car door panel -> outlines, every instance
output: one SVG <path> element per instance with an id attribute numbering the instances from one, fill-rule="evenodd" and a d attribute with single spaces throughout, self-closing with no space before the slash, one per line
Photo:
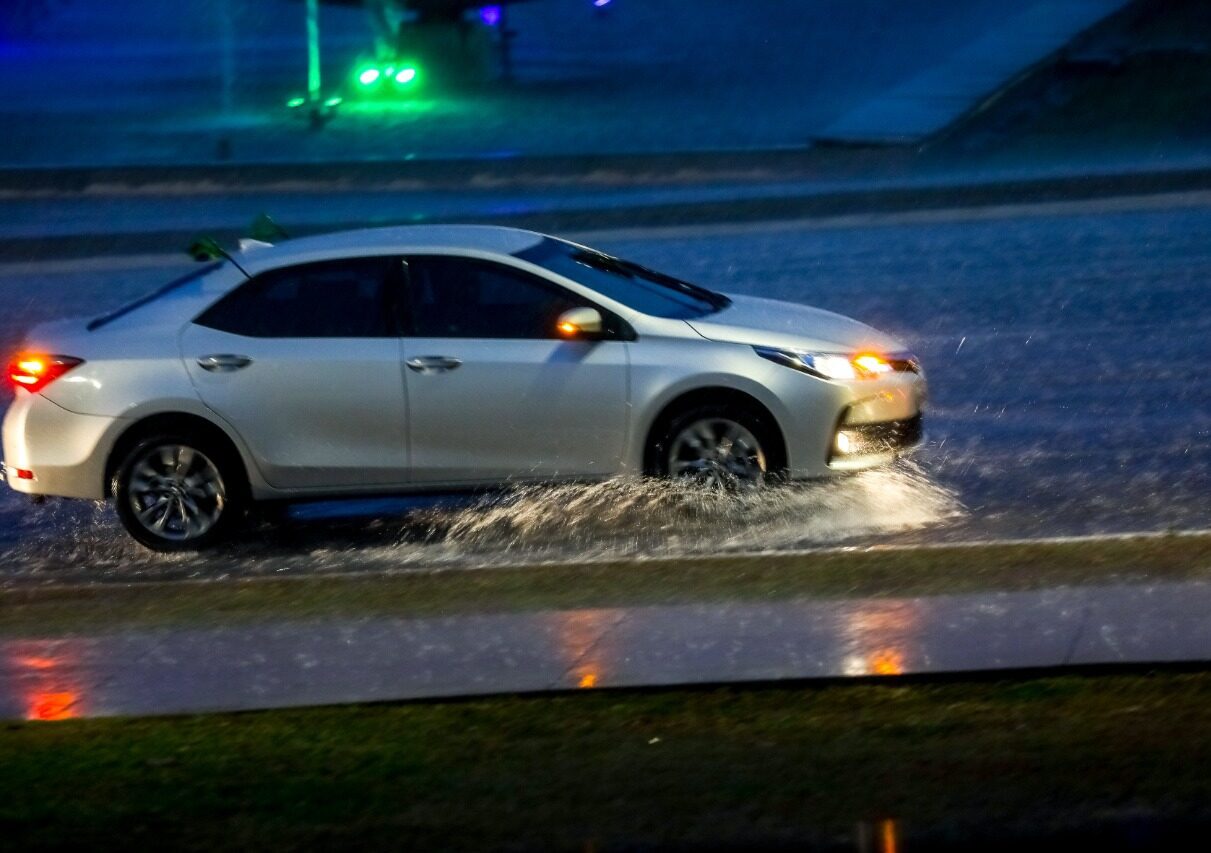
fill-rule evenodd
<path id="1" fill-rule="evenodd" d="M 606 476 L 619 470 L 627 429 L 626 383 L 627 345 L 622 342 L 582 342 L 551 340 L 481 340 L 418 338 L 405 340 L 405 359 L 437 355 L 459 359 L 460 365 L 454 370 L 426 373 L 409 370 L 406 379 L 411 410 L 411 445 L 415 481 L 454 483 Z"/>
<path id="2" fill-rule="evenodd" d="M 620 470 L 628 427 L 628 350 L 625 340 L 567 340 L 554 337 L 558 315 L 569 307 L 584 305 L 583 298 L 521 270 L 493 262 L 448 256 L 408 258 L 409 314 L 404 342 L 413 480 L 418 483 L 489 483 L 502 481 L 605 477 Z"/>
<path id="3" fill-rule="evenodd" d="M 181 352 L 190 377 L 202 400 L 240 433 L 267 483 L 276 488 L 321 490 L 402 485 L 408 482 L 407 416 L 397 310 L 400 258 L 372 257 L 310 263 L 276 269 L 253 278 L 209 308 L 181 333 Z"/>
<path id="4" fill-rule="evenodd" d="M 247 338 L 191 324 L 182 336 L 182 353 L 190 376 L 204 403 L 230 423 L 243 438 L 268 484 L 280 489 L 393 485 L 407 483 L 406 413 L 400 371 L 401 348 L 399 339 L 311 339 L 299 341 Z M 198 361 L 214 354 L 235 354 L 251 359 L 247 366 L 233 371 L 208 371 Z"/>

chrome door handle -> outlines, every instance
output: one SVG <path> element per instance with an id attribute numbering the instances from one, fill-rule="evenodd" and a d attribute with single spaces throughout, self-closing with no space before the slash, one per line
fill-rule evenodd
<path id="1" fill-rule="evenodd" d="M 232 372 L 247 367 L 252 363 L 253 359 L 247 356 L 232 354 L 216 354 L 198 357 L 197 362 L 201 368 L 210 372 Z"/>
<path id="2" fill-rule="evenodd" d="M 405 363 L 408 368 L 419 373 L 433 373 L 450 371 L 458 368 L 463 362 L 459 359 L 454 357 L 436 356 L 419 356 L 407 360 Z"/>

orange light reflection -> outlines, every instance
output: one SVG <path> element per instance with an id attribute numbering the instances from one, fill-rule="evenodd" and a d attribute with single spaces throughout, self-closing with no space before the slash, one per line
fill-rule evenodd
<path id="1" fill-rule="evenodd" d="M 580 689 L 595 689 L 608 674 L 613 653 L 608 643 L 611 630 L 621 618 L 621 611 L 602 609 L 564 611 L 551 614 L 554 623 L 556 640 L 561 655 L 569 667 L 566 676 L 568 682 Z"/>
<path id="2" fill-rule="evenodd" d="M 902 653 L 894 649 L 882 649 L 871 653 L 868 657 L 868 667 L 871 673 L 877 675 L 901 675 L 905 671 Z"/>
<path id="3" fill-rule="evenodd" d="M 33 693 L 29 699 L 29 708 L 27 712 L 27 719 L 38 721 L 52 721 L 68 719 L 78 716 L 75 709 L 80 699 L 79 693 L 69 692 Z"/>
<path id="4" fill-rule="evenodd" d="M 57 662 L 54 658 L 35 656 L 27 656 L 15 660 L 18 666 L 22 666 L 30 669 L 41 670 L 47 670 L 52 669 L 56 666 Z"/>
<path id="5" fill-rule="evenodd" d="M 919 620 L 918 605 L 909 601 L 881 601 L 858 604 L 845 618 L 844 627 L 846 654 L 843 670 L 849 675 L 858 676 L 868 675 L 887 676 L 903 675 L 909 669 L 909 662 L 913 657 L 914 633 Z"/>
<path id="6" fill-rule="evenodd" d="M 881 846 L 880 849 L 881 853 L 897 853 L 898 849 L 898 838 L 897 825 L 895 820 L 882 820 L 879 825 Z"/>
<path id="7" fill-rule="evenodd" d="M 6 644 L 5 652 L 17 677 L 16 684 L 22 699 L 25 719 L 33 721 L 52 721 L 69 719 L 81 716 L 85 706 L 85 694 L 79 685 L 76 673 L 77 658 L 71 642 L 62 640 L 44 641 L 19 640 Z"/>

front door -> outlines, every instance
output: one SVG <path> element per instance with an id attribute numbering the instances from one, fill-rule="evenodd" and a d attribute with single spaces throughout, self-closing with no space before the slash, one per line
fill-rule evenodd
<path id="1" fill-rule="evenodd" d="M 408 258 L 409 298 L 404 348 L 414 482 L 457 484 L 600 477 L 619 471 L 628 426 L 627 345 L 623 340 L 573 341 L 558 339 L 555 318 L 570 308 L 587 304 L 584 299 L 551 282 L 501 263 L 451 256 L 425 256 Z"/>

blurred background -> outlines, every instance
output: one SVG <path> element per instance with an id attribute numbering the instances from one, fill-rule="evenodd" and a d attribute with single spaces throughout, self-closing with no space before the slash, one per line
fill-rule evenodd
<path id="1" fill-rule="evenodd" d="M 430 157 L 804 149 L 809 147 L 931 143 L 950 167 L 1007 159 L 1166 162 L 1203 155 L 1211 120 L 1205 106 L 1211 87 L 1206 59 L 1211 16 L 1199 0 L 1039 0 L 1011 4 L 980 0 L 814 0 L 807 2 L 700 0 L 554 0 L 478 5 L 452 0 L 321 0 L 315 8 L 318 85 L 309 90 L 307 0 L 223 0 L 168 3 L 151 0 L 12 0 L 4 5 L 0 50 L 0 163 L 11 166 L 39 166 L 404 159 Z M 357 78 L 378 59 L 417 68 L 406 86 L 384 78 L 372 87 Z M 286 103 L 316 96 L 322 103 L 341 99 L 322 133 L 305 133 L 310 104 L 292 111 Z"/>

